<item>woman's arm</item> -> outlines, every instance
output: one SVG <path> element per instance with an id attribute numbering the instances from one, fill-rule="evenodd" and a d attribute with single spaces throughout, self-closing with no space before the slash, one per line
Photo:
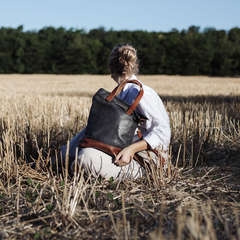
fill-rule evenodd
<path id="1" fill-rule="evenodd" d="M 115 158 L 115 163 L 120 166 L 125 166 L 129 164 L 133 159 L 135 153 L 140 151 L 150 149 L 150 147 L 146 141 L 145 140 L 141 140 L 141 141 L 134 143 L 125 148 L 121 151 L 119 152 Z"/>
<path id="2" fill-rule="evenodd" d="M 141 127 L 143 138 L 149 145 L 152 149 L 159 148 L 159 147 L 166 151 L 168 149 L 168 145 L 170 141 L 171 132 L 169 124 L 169 118 L 163 103 L 160 98 L 154 90 L 147 86 L 142 83 L 144 90 L 144 94 L 137 107 L 137 111 L 138 111 L 147 117 L 148 119 Z M 133 83 L 129 83 L 125 85 L 124 90 L 119 96 L 121 98 L 125 101 L 131 105 L 138 94 L 139 90 L 139 86 Z M 135 136 L 134 143 L 137 139 Z"/>

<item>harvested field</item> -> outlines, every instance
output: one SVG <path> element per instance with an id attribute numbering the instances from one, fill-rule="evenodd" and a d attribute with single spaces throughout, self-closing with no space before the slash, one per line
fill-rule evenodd
<path id="1" fill-rule="evenodd" d="M 0 75 L 0 93 L 17 94 L 21 94 L 61 96 L 92 96 L 98 89 L 102 87 L 109 90 L 116 86 L 115 82 L 110 78 L 110 75 L 35 75 L 25 75 L 12 74 L 8 75 Z M 239 95 L 240 91 L 240 78 L 215 77 L 199 76 L 174 76 L 158 75 L 148 76 L 140 75 L 139 80 L 151 87 L 161 96 L 190 96 L 205 95 L 217 96 L 222 95 L 226 96 L 233 95 Z"/>
<path id="2" fill-rule="evenodd" d="M 68 174 L 68 165 L 63 169 L 53 169 L 47 163 L 57 150 L 85 126 L 91 102 L 90 97 L 100 86 L 110 90 L 116 85 L 108 76 L 14 75 L 0 75 L 0 115 L 0 179 L 0 230 L 2 239 L 154 239 L 240 239 L 240 92 L 240 78 L 183 77 L 177 76 L 139 76 L 144 83 L 154 88 L 162 97 L 170 118 L 172 132 L 170 153 L 171 161 L 165 174 L 161 169 L 153 170 L 152 174 L 136 181 L 123 181 L 117 182 L 112 179 L 85 179 L 82 174 L 72 176 Z M 39 161 L 45 161 L 46 165 L 39 166 Z M 34 161 L 36 165 L 35 170 L 31 166 Z"/>

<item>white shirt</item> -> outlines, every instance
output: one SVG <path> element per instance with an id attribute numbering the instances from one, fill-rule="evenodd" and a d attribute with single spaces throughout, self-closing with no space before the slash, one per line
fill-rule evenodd
<path id="1" fill-rule="evenodd" d="M 144 140 L 150 145 L 152 149 L 159 148 L 167 151 L 170 142 L 171 132 L 169 122 L 169 118 L 165 108 L 162 101 L 155 91 L 151 88 L 142 83 L 138 80 L 142 84 L 144 93 L 142 98 L 139 103 L 136 110 L 143 114 L 148 118 L 141 128 L 142 135 Z M 118 97 L 119 97 L 126 102 L 131 105 L 137 96 L 140 88 L 137 84 L 131 83 L 127 83 Z M 137 129 L 134 136 L 133 142 L 139 141 L 138 134 L 137 136 Z M 136 76 L 132 74 L 132 76 L 129 80 L 133 79 L 137 80 Z"/>

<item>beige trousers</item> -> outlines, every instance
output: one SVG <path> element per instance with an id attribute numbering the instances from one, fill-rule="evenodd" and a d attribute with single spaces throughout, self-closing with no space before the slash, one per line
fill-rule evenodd
<path id="1" fill-rule="evenodd" d="M 72 162 L 71 169 L 73 173 L 77 168 L 78 170 L 77 165 L 82 166 L 82 167 L 87 175 L 91 175 L 94 178 L 102 177 L 109 178 L 113 177 L 114 180 L 125 179 L 135 179 L 144 176 L 145 172 L 145 168 L 141 166 L 138 162 L 134 160 L 130 162 L 127 166 L 121 167 L 115 164 L 114 161 L 114 157 L 111 156 L 99 150 L 92 148 L 84 148 L 79 152 L 78 156 L 77 161 Z"/>
<path id="2" fill-rule="evenodd" d="M 124 179 L 136 179 L 145 175 L 145 168 L 141 165 L 135 160 L 132 160 L 131 163 L 126 166 L 122 167 L 117 166 L 114 162 L 114 157 L 111 156 L 99 150 L 92 148 L 87 148 L 79 149 L 78 146 L 79 141 L 83 138 L 86 129 L 85 128 L 75 136 L 69 143 L 69 159 L 74 160 L 71 166 L 72 173 L 80 166 L 84 169 L 85 174 L 90 175 L 95 178 L 104 177 L 108 178 L 112 177 L 116 180 L 121 178 Z M 138 153 L 145 161 L 149 161 L 150 157 L 157 165 L 158 160 L 157 156 L 151 152 L 149 157 L 146 151 L 142 151 Z M 65 160 L 67 149 L 67 145 L 63 146 L 60 150 L 63 160 Z M 167 159 L 167 156 L 162 156 L 166 159 Z M 77 156 L 75 155 L 77 151 Z"/>

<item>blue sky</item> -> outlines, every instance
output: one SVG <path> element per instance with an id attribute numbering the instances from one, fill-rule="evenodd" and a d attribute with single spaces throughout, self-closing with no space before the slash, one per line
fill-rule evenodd
<path id="1" fill-rule="evenodd" d="M 24 25 L 24 31 L 31 30 L 38 30 L 44 27 L 51 26 L 56 28 L 60 27 L 69 28 L 89 30 L 103 26 L 108 31 L 111 27 L 115 30 L 131 30 L 162 31 L 167 32 L 174 28 L 181 30 L 193 25 L 201 27 L 202 30 L 207 27 L 213 27 L 219 30 L 221 29 L 228 30 L 234 27 L 240 27 L 240 0 L 160 0 L 121 0 L 117 1 L 111 0 L 43 0 L 0 0 L 0 27 L 11 27 L 15 28 L 20 25 Z"/>

